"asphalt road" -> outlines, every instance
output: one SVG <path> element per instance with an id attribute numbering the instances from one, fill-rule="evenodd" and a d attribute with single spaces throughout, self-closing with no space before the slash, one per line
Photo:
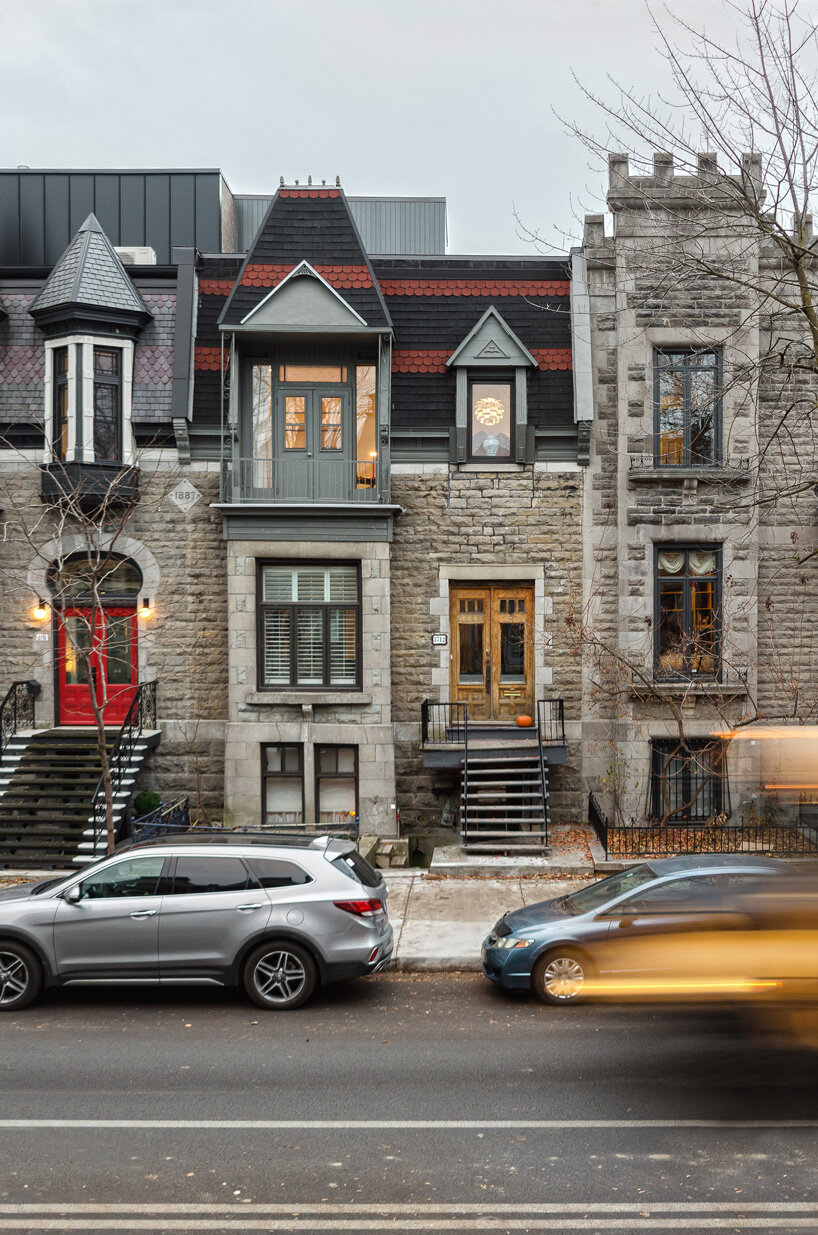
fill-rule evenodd
<path id="1" fill-rule="evenodd" d="M 607 1008 L 553 1009 L 499 992 L 474 975 L 392 975 L 329 989 L 295 1013 L 262 1013 L 231 992 L 197 989 L 55 991 L 25 1012 L 0 1019 L 0 1231 L 667 1231 L 818 1231 L 818 1057 L 770 1043 L 748 1042 L 726 1016 Z"/>

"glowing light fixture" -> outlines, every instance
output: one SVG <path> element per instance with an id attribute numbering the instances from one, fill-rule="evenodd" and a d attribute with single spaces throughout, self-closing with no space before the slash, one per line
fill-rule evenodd
<path id="1" fill-rule="evenodd" d="M 487 426 L 496 426 L 505 418 L 505 408 L 500 401 L 492 397 L 486 397 L 479 400 L 474 407 L 474 414 L 477 421 L 481 424 Z"/>
<path id="2" fill-rule="evenodd" d="M 147 619 L 151 617 L 152 613 L 149 597 L 145 596 L 143 599 L 138 611 L 138 616 L 143 619 Z"/>
<path id="3" fill-rule="evenodd" d="M 35 619 L 41 621 L 46 619 L 48 615 L 48 607 L 42 598 L 38 598 L 36 606 L 34 607 L 33 614 Z"/>

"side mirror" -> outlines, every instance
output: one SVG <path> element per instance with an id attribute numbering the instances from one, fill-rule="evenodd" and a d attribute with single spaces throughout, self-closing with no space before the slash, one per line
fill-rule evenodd
<path id="1" fill-rule="evenodd" d="M 630 915 L 623 915 L 619 921 L 619 928 L 627 928 L 633 925 L 634 918 Z"/>
<path id="2" fill-rule="evenodd" d="M 71 903 L 76 903 L 80 901 L 81 897 L 81 892 L 80 885 L 76 884 L 71 886 L 64 894 L 64 899 Z"/>

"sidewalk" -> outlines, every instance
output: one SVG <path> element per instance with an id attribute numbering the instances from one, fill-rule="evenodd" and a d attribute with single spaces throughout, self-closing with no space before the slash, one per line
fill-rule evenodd
<path id="1" fill-rule="evenodd" d="M 480 944 L 495 921 L 506 911 L 562 895 L 587 883 L 585 879 L 544 877 L 477 878 L 473 876 L 442 878 L 426 872 L 387 870 L 385 876 L 389 893 L 387 906 L 396 941 L 396 968 L 400 970 L 480 970 Z"/>

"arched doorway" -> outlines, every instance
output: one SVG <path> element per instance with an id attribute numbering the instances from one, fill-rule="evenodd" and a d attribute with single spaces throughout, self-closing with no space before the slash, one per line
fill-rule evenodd
<path id="1" fill-rule="evenodd" d="M 135 694 L 138 680 L 137 633 L 137 603 L 142 584 L 142 573 L 133 561 L 112 553 L 89 562 L 87 555 L 77 555 L 50 569 L 48 576 L 55 622 L 57 709 L 57 723 L 61 725 L 86 725 L 95 723 L 92 692 L 107 725 L 120 725 L 124 720 Z"/>

